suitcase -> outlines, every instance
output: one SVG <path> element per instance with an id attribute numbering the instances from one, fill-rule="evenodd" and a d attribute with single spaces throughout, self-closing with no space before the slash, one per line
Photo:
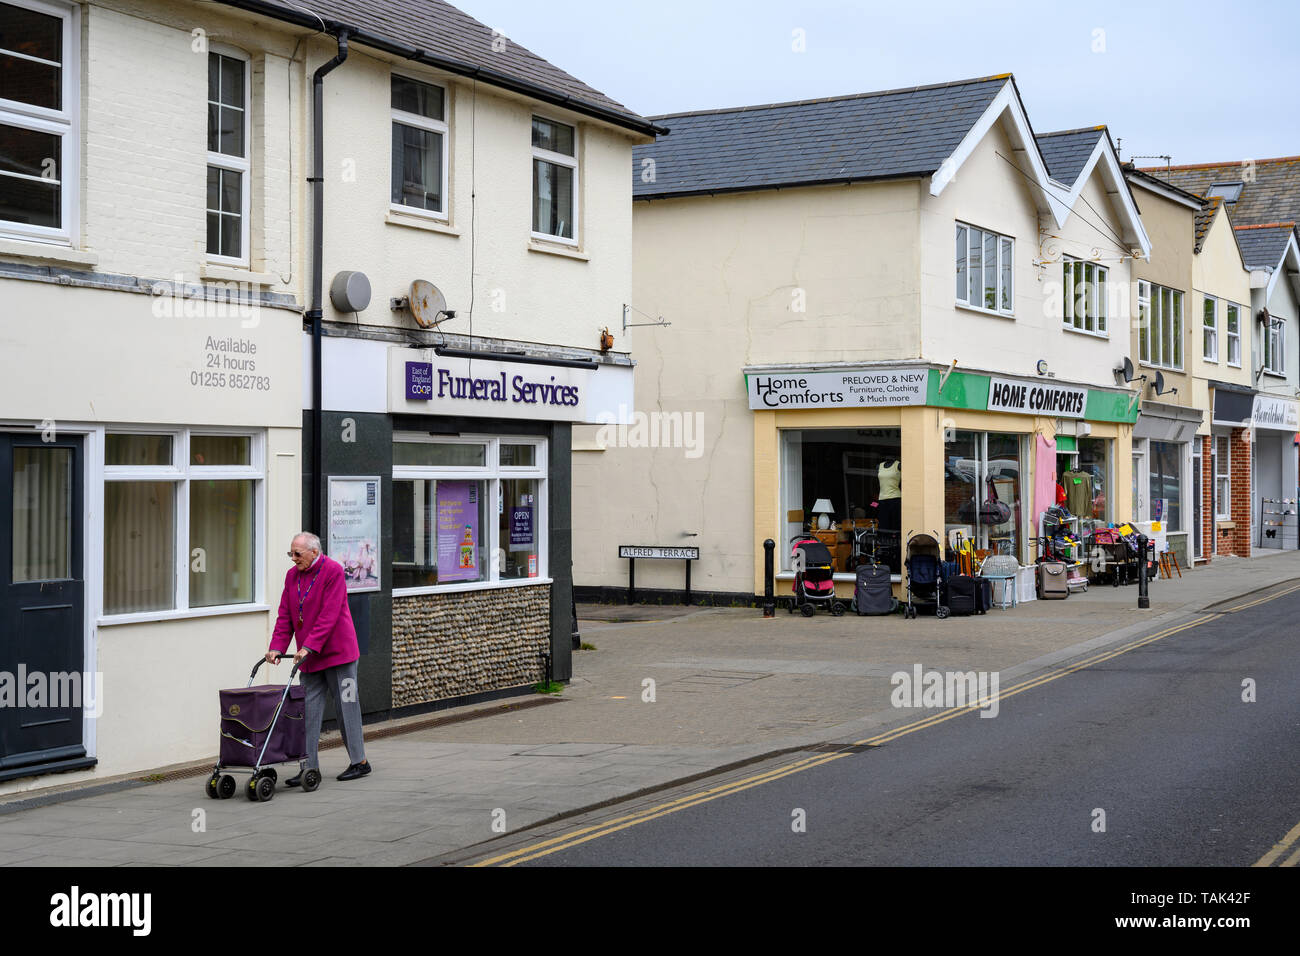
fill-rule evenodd
<path id="1" fill-rule="evenodd" d="M 856 574 L 853 608 L 859 616 L 892 614 L 897 608 L 898 604 L 892 593 L 891 573 L 888 566 L 879 564 L 869 564 L 858 567 Z"/>
<path id="2" fill-rule="evenodd" d="M 1069 591 L 1067 573 L 1067 566 L 1064 562 L 1044 561 L 1038 564 L 1038 598 L 1044 600 L 1068 599 Z"/>
<path id="3" fill-rule="evenodd" d="M 993 580 L 980 577 L 976 577 L 976 614 L 986 614 L 993 606 Z"/>
<path id="4" fill-rule="evenodd" d="M 976 579 L 968 575 L 955 575 L 946 582 L 947 597 L 946 602 L 952 616 L 967 616 L 977 613 L 979 587 Z"/>

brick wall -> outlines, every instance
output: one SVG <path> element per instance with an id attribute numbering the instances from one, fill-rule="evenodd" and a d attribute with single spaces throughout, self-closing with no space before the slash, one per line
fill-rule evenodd
<path id="1" fill-rule="evenodd" d="M 539 682 L 545 678 L 541 657 L 550 650 L 550 585 L 538 585 L 394 598 L 392 614 L 392 703 L 394 708 Z"/>
<path id="2" fill-rule="evenodd" d="M 1213 558 L 1213 544 L 1215 537 L 1213 463 L 1213 436 L 1200 436 L 1201 473 L 1196 477 L 1201 483 L 1201 511 L 1198 518 L 1200 522 L 1202 546 L 1202 557 L 1208 564 Z"/>
<path id="3" fill-rule="evenodd" d="M 1249 556 L 1251 547 L 1252 485 L 1251 477 L 1252 467 L 1252 444 L 1248 441 L 1248 429 L 1233 429 L 1230 439 L 1231 519 L 1235 526 L 1226 539 L 1220 535 L 1221 551 L 1240 556 Z"/>

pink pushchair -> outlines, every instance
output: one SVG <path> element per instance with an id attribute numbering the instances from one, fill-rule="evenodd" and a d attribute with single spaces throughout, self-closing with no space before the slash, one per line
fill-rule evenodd
<path id="1" fill-rule="evenodd" d="M 796 606 L 804 617 L 812 617 L 818 605 L 827 607 L 832 615 L 837 617 L 845 614 L 846 606 L 835 597 L 833 559 L 828 548 L 816 538 L 809 535 L 800 535 L 792 540 L 792 563 L 795 572 L 794 595 L 787 609 L 792 614 Z"/>

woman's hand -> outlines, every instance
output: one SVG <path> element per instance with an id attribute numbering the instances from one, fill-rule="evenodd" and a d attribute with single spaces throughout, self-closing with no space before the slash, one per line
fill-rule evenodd
<path id="1" fill-rule="evenodd" d="M 268 650 L 264 659 L 269 663 L 277 665 L 281 656 L 280 652 Z"/>

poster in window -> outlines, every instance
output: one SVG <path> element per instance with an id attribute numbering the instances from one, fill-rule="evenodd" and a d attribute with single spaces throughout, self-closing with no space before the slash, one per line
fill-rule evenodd
<path id="1" fill-rule="evenodd" d="M 380 539 L 380 481 L 378 477 L 351 478 L 331 477 L 329 481 L 329 504 L 327 554 L 343 566 L 347 590 L 351 592 L 380 591 L 378 543 Z"/>
<path id="2" fill-rule="evenodd" d="M 478 551 L 479 533 L 478 483 L 470 481 L 439 481 L 437 487 L 437 558 L 439 583 L 479 580 L 480 576 Z"/>
<path id="3" fill-rule="evenodd" d="M 530 548 L 534 545 L 534 511 L 532 503 L 522 503 L 511 507 L 510 540 L 511 550 L 518 550 Z"/>

